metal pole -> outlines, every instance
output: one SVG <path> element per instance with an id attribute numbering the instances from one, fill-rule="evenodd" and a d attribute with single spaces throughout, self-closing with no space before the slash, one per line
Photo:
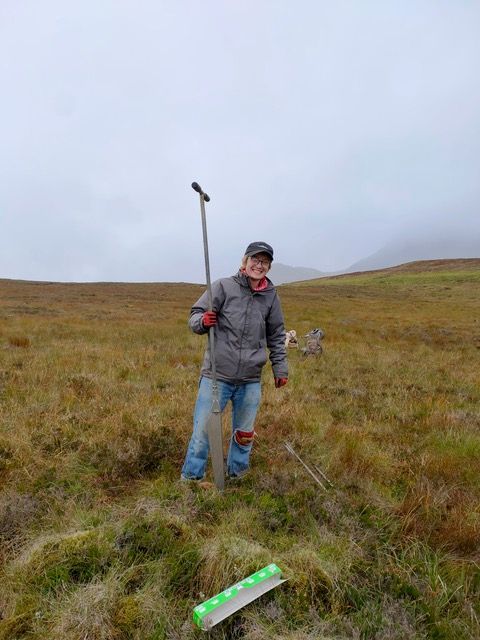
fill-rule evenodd
<path id="1" fill-rule="evenodd" d="M 225 476 L 221 414 L 218 393 L 218 387 L 216 371 L 215 352 L 215 338 L 214 327 L 210 327 L 208 334 L 210 358 L 212 377 L 212 408 L 206 426 L 215 484 L 220 491 L 224 490 Z M 209 311 L 213 311 L 213 304 L 210 273 L 207 231 L 205 208 L 205 202 L 209 202 L 210 198 L 202 189 L 198 183 L 194 182 L 191 187 L 199 193 L 202 224 L 205 264 L 207 284 L 207 294 Z"/>
<path id="2" fill-rule="evenodd" d="M 211 312 L 213 309 L 213 305 L 210 273 L 209 256 L 207 230 L 205 208 L 205 200 L 203 191 L 200 195 L 200 200 L 204 246 L 205 264 L 207 284 L 208 307 Z M 214 327 L 209 327 L 209 344 L 210 358 L 212 373 L 212 413 L 220 413 L 220 408 L 218 396 L 218 389 L 216 373 L 215 350 L 215 342 Z"/>

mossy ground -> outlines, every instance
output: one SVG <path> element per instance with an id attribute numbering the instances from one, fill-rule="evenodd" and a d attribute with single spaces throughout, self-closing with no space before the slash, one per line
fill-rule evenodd
<path id="1" fill-rule="evenodd" d="M 480 339 L 480 269 L 477 262 L 467 261 L 324 280 L 279 288 L 288 327 L 301 335 L 319 325 L 326 333 L 324 355 L 305 359 L 297 351 L 290 351 L 290 382 L 276 391 L 267 366 L 251 474 L 240 484 L 228 485 L 224 494 L 179 482 L 179 472 L 191 429 L 191 418 L 205 340 L 188 332 L 185 317 L 202 288 L 194 285 L 59 284 L 0 281 L 0 559 L 0 639 L 195 639 L 205 635 L 190 624 L 193 606 L 272 561 L 280 565 L 289 581 L 213 629 L 210 638 L 282 639 L 352 638 L 399 639 L 410 638 L 479 638 L 480 442 L 480 392 L 478 370 Z M 324 492 L 283 447 L 286 440 L 309 462 L 318 465 L 335 485 Z M 228 411 L 224 419 L 225 441 L 228 431 Z"/>

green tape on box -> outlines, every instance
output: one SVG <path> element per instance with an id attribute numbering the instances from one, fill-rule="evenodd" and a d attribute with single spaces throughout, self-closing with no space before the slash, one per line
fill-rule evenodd
<path id="1" fill-rule="evenodd" d="M 230 615 L 257 598 L 285 581 L 282 578 L 282 572 L 276 564 L 271 564 L 253 574 L 194 608 L 193 613 L 193 620 L 196 625 L 204 630 L 208 630 Z"/>

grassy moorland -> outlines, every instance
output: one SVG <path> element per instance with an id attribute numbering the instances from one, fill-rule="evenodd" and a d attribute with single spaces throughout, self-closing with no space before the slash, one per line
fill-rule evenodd
<path id="1" fill-rule="evenodd" d="M 301 335 L 319 325 L 326 332 L 324 356 L 306 359 L 290 351 L 291 380 L 285 389 L 274 390 L 270 369 L 265 371 L 263 404 L 259 415 L 251 476 L 219 493 L 178 482 L 179 471 L 191 429 L 191 418 L 204 340 L 188 332 L 185 317 L 203 287 L 183 284 L 61 284 L 0 281 L 0 639 L 138 640 L 193 639 L 205 636 L 190 623 L 193 606 L 272 561 L 278 563 L 289 581 L 213 629 L 210 638 L 281 639 L 472 639 L 480 637 L 480 260 L 417 263 L 394 269 L 280 287 L 287 325 Z M 306 460 L 321 467 L 335 487 L 322 491 L 283 447 L 287 439 Z"/>

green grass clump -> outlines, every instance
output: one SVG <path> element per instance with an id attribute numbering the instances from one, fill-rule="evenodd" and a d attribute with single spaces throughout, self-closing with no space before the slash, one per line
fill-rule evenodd
<path id="1" fill-rule="evenodd" d="M 17 575 L 22 574 L 28 578 L 28 586 L 43 593 L 60 590 L 66 585 L 88 583 L 94 578 L 104 575 L 111 565 L 114 557 L 114 550 L 111 532 L 106 532 L 99 530 L 87 530 L 53 536 L 42 541 L 37 541 L 31 548 L 26 550 L 15 562 L 15 571 Z"/>

